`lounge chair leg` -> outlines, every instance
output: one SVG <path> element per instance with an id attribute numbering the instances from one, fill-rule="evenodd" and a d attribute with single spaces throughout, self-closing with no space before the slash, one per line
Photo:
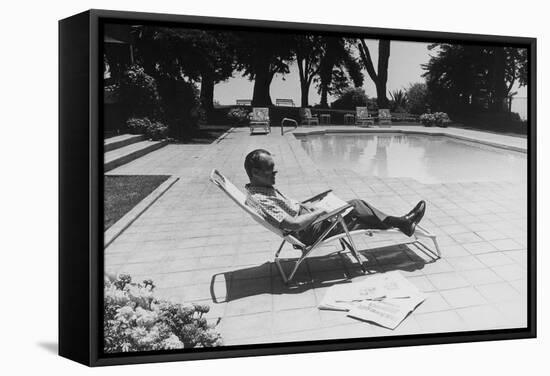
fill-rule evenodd
<path id="1" fill-rule="evenodd" d="M 358 255 L 357 249 L 350 234 L 346 224 L 345 223 L 345 222 L 341 216 L 340 215 L 338 219 L 344 229 L 344 230 L 349 241 L 348 245 L 352 254 L 360 265 L 363 272 L 365 273 L 367 272 L 366 268 L 363 264 L 363 260 L 359 254 Z M 344 242 L 346 242 L 347 243 L 348 242 L 344 240 Z"/>

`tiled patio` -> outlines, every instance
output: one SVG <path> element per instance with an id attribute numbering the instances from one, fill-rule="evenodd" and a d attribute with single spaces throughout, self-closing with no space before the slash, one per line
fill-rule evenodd
<path id="1" fill-rule="evenodd" d="M 314 164 L 291 133 L 280 136 L 278 127 L 269 135 L 250 136 L 247 128 L 233 130 L 218 142 L 208 145 L 170 145 L 109 172 L 109 174 L 169 174 L 181 177 L 168 191 L 105 250 L 105 269 L 112 273 L 129 272 L 135 280 L 153 278 L 160 296 L 184 302 L 208 303 L 211 307 L 210 319 L 222 318 L 218 327 L 226 345 L 340 338 L 517 327 L 526 326 L 527 194 L 525 182 L 423 184 L 412 179 L 366 177 L 350 170 L 328 170 Z M 357 245 L 369 259 L 368 266 L 372 273 L 399 270 L 427 295 L 427 299 L 394 331 L 350 318 L 341 312 L 321 311 L 316 308 L 328 287 L 343 280 L 345 276 L 358 279 L 363 278 L 357 266 L 345 256 L 313 257 L 302 266 L 296 278 L 299 284 L 289 287 L 283 283 L 272 261 L 280 240 L 251 219 L 208 180 L 210 169 L 217 168 L 241 188 L 248 181 L 243 166 L 245 155 L 255 148 L 264 148 L 274 153 L 278 171 L 277 187 L 290 196 L 303 199 L 330 188 L 343 199 L 362 198 L 389 213 L 405 213 L 420 199 L 426 199 L 428 206 L 422 224 L 438 236 L 443 258 L 437 259 L 408 246 L 393 246 L 396 242 L 406 240 L 403 235 L 364 236 L 357 238 Z M 474 137 L 519 148 L 526 148 L 525 139 L 457 129 L 446 129 L 457 136 Z M 423 127 L 406 127 L 407 130 L 432 131 Z M 291 257 L 298 254 L 289 246 L 286 253 Z M 327 253 L 336 249 L 328 246 Z"/>

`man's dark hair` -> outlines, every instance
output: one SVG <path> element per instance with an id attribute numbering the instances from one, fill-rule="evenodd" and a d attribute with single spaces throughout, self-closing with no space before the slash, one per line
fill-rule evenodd
<path id="1" fill-rule="evenodd" d="M 244 164 L 244 167 L 248 176 L 251 177 L 252 172 L 252 168 L 262 168 L 261 164 L 262 156 L 265 155 L 271 155 L 269 151 L 262 149 L 256 149 L 251 152 L 246 156 Z"/>

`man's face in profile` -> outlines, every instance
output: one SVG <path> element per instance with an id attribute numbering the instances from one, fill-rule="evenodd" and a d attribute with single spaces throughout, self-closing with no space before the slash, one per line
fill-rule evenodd
<path id="1" fill-rule="evenodd" d="M 252 172 L 255 179 L 255 183 L 259 185 L 263 186 L 272 187 L 275 183 L 275 176 L 277 172 L 274 168 L 274 163 L 273 158 L 269 155 L 265 154 L 261 157 L 259 168 L 253 168 Z"/>

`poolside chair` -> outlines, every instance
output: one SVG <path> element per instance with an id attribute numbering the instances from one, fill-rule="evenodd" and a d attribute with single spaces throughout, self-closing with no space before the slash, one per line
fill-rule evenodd
<path id="1" fill-rule="evenodd" d="M 378 112 L 378 116 L 379 126 L 386 126 L 391 127 L 392 121 L 392 116 L 389 109 L 379 109 Z"/>
<path id="2" fill-rule="evenodd" d="M 342 252 L 348 249 L 360 265 L 363 272 L 365 273 L 366 269 L 362 262 L 366 260 L 364 256 L 357 252 L 352 236 L 356 234 L 366 234 L 371 236 L 377 232 L 395 232 L 400 231 L 395 229 L 385 230 L 369 230 L 365 229 L 349 231 L 343 219 L 343 217 L 351 206 L 349 204 L 318 218 L 314 223 L 331 218 L 335 219 L 329 227 L 313 244 L 308 246 L 301 242 L 297 237 L 290 233 L 286 233 L 270 224 L 265 220 L 250 206 L 246 204 L 247 200 L 254 200 L 245 195 L 217 170 L 213 169 L 210 175 L 210 180 L 231 198 L 235 203 L 249 214 L 254 220 L 267 229 L 282 238 L 283 240 L 275 254 L 275 259 L 274 259 L 284 283 L 290 282 L 295 275 L 300 265 L 305 259 L 309 255 L 321 245 L 337 240 L 339 241 L 342 249 L 337 252 Z M 286 242 L 290 243 L 296 249 L 300 250 L 302 254 L 294 263 L 294 265 L 289 275 L 285 273 L 281 264 L 281 259 L 279 256 Z M 430 233 L 418 224 L 414 235 L 415 242 L 419 241 L 417 235 L 429 238 L 433 241 L 438 258 L 441 256 L 435 235 Z M 340 222 L 345 232 L 326 239 L 328 233 Z M 309 202 L 314 202 L 319 200 L 332 191 L 329 190 L 302 202 L 302 204 Z"/>
<path id="3" fill-rule="evenodd" d="M 317 116 L 316 115 L 312 115 L 311 110 L 312 109 L 306 108 L 301 108 L 300 111 L 301 124 L 304 125 L 319 125 L 319 120 Z"/>
<path id="4" fill-rule="evenodd" d="M 364 126 L 368 127 L 370 125 L 374 125 L 374 118 L 369 114 L 368 109 L 367 107 L 356 107 L 356 117 L 355 121 L 356 125 L 360 126 Z"/>
<path id="5" fill-rule="evenodd" d="M 262 107 L 254 107 L 250 115 L 250 123 L 249 121 L 250 129 L 250 133 L 252 134 L 255 128 L 263 129 L 266 133 L 270 133 L 270 128 L 269 109 Z"/>

